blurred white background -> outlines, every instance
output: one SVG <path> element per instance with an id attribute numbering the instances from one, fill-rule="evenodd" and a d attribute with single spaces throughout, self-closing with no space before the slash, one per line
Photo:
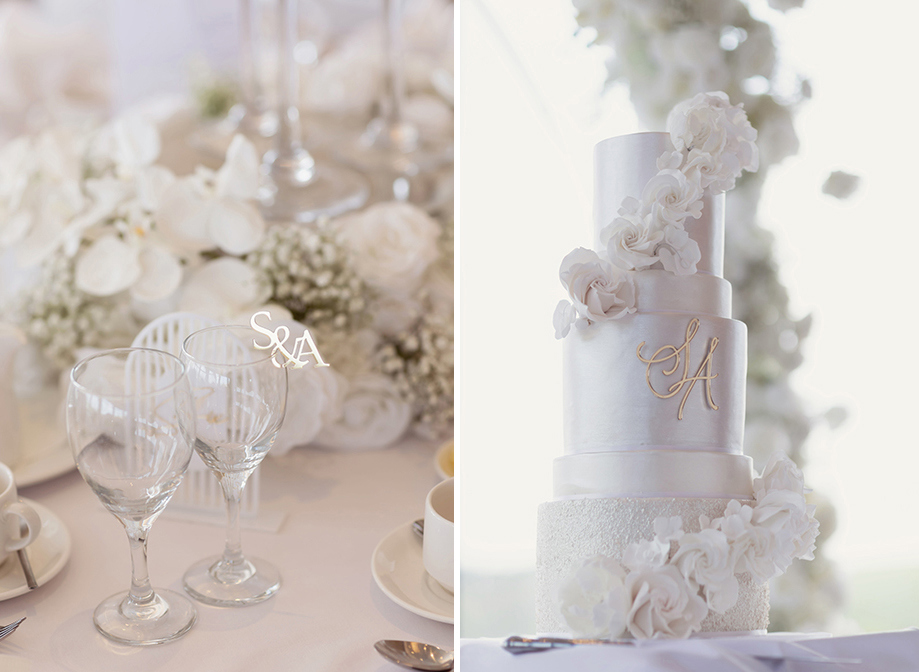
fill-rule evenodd
<path id="1" fill-rule="evenodd" d="M 836 504 L 840 525 L 826 549 L 847 580 L 846 627 L 868 631 L 919 625 L 919 502 L 915 497 L 919 460 L 916 435 L 919 359 L 914 353 L 917 276 L 912 252 L 919 248 L 919 230 L 911 201 L 919 175 L 912 142 L 917 94 L 908 76 L 919 59 L 914 32 L 919 6 L 887 0 L 871 3 L 812 0 L 780 17 L 775 29 L 788 65 L 812 80 L 814 94 L 796 117 L 801 151 L 771 172 L 760 208 L 760 220 L 776 235 L 776 252 L 795 318 L 814 312 L 815 324 L 805 348 L 806 361 L 793 377 L 797 389 L 817 412 L 838 404 L 847 408 L 850 418 L 839 430 L 813 432 L 807 448 L 806 478 Z M 495 636 L 533 630 L 536 505 L 551 498 L 551 461 L 561 453 L 561 347 L 552 334 L 552 311 L 563 293 L 556 277 L 559 261 L 573 247 L 589 244 L 593 144 L 603 138 L 640 129 L 622 86 L 603 93 L 605 51 L 587 48 L 588 35 L 577 35 L 573 9 L 567 0 L 465 0 L 462 7 L 460 216 L 461 220 L 461 488 L 462 637 Z M 841 202 L 820 192 L 828 173 L 839 168 L 862 177 L 854 197 Z"/>

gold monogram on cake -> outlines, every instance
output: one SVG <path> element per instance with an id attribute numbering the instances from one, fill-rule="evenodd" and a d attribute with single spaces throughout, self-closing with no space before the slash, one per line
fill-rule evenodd
<path id="1" fill-rule="evenodd" d="M 649 359 L 640 354 L 646 342 L 639 344 L 636 353 L 639 359 L 647 365 L 646 378 L 649 387 L 654 395 L 662 400 L 674 397 L 686 388 L 679 407 L 678 419 L 682 421 L 684 406 L 696 382 L 705 381 L 705 394 L 708 405 L 714 410 L 719 410 L 712 397 L 711 382 L 718 374 L 712 374 L 712 359 L 719 342 L 717 337 L 712 337 L 705 355 L 694 375 L 690 376 L 691 342 L 699 329 L 700 320 L 695 317 L 687 327 L 684 343 L 678 347 L 674 345 L 665 345 L 657 349 Z M 664 376 L 673 376 L 682 367 L 682 377 L 670 385 L 666 394 L 657 391 L 651 381 L 652 365 L 664 365 L 661 371 Z M 672 360 L 672 366 L 666 367 Z"/>

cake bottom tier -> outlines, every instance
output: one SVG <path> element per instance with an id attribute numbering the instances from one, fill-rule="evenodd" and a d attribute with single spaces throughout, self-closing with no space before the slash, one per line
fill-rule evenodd
<path id="1" fill-rule="evenodd" d="M 699 517 L 704 515 L 711 519 L 721 516 L 730 500 L 702 498 L 581 498 L 544 502 L 538 509 L 536 582 L 536 626 L 539 633 L 564 633 L 568 631 L 559 613 L 556 598 L 559 583 L 568 576 L 577 563 L 599 554 L 621 559 L 626 547 L 634 541 L 654 538 L 653 521 L 660 516 L 681 516 L 685 532 L 696 532 L 700 530 Z M 769 605 L 768 584 L 758 584 L 746 573 L 738 576 L 740 587 L 737 603 L 722 615 L 711 610 L 702 624 L 701 632 L 764 631 L 768 625 Z"/>

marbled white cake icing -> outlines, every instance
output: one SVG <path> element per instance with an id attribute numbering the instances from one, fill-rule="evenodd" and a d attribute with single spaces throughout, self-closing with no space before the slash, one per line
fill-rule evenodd
<path id="1" fill-rule="evenodd" d="M 697 631 L 764 631 L 768 623 L 768 576 L 785 569 L 791 557 L 806 557 L 816 529 L 795 476 L 784 480 L 773 474 L 800 473 L 778 460 L 755 486 L 751 459 L 743 455 L 747 332 L 744 324 L 731 318 L 731 286 L 723 277 L 724 188 L 730 188 L 742 168 L 756 168 L 755 134 L 739 107 L 730 107 L 723 94 L 700 94 L 670 124 L 672 133 L 643 133 L 606 139 L 595 147 L 594 250 L 575 250 L 563 261 L 561 277 L 573 303 L 561 302 L 554 321 L 563 343 L 564 455 L 554 462 L 554 500 L 540 506 L 538 517 L 537 576 L 537 629 L 544 632 L 599 636 L 686 636 Z M 795 528 L 768 508 L 772 500 L 780 501 Z M 607 585 L 604 595 L 591 595 L 585 586 Z"/>

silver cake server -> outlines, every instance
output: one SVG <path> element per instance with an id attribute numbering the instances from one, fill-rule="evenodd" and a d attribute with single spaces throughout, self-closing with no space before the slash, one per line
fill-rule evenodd
<path id="1" fill-rule="evenodd" d="M 530 638 L 518 636 L 511 636 L 503 641 L 502 648 L 514 654 L 518 654 L 542 651 L 559 648 L 569 648 L 581 645 L 619 645 L 634 646 L 635 640 L 630 639 L 614 639 L 610 640 L 604 639 L 547 637 Z"/>

